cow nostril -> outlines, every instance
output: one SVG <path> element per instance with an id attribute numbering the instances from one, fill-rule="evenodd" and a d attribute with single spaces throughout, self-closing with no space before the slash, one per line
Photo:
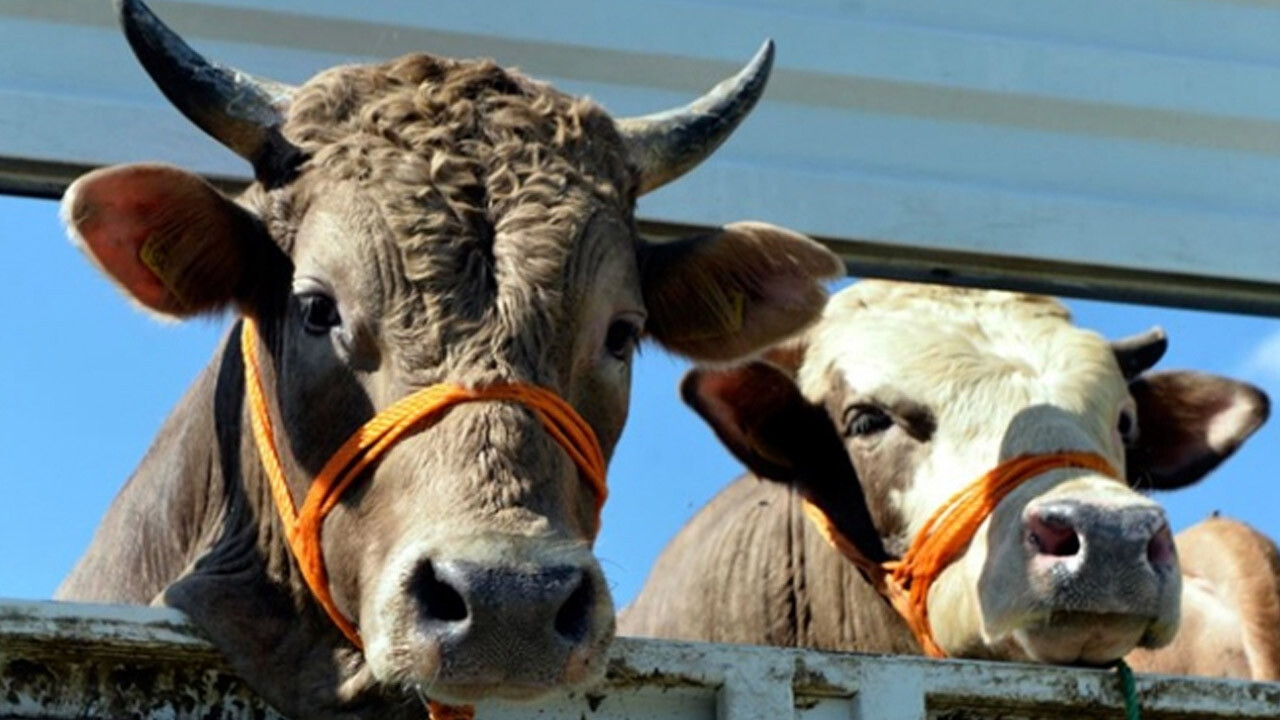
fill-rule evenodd
<path id="1" fill-rule="evenodd" d="M 1044 516 L 1033 513 L 1027 521 L 1027 528 L 1028 541 L 1039 554 L 1057 557 L 1068 557 L 1076 555 L 1080 550 L 1080 538 L 1067 519 L 1054 516 Z"/>
<path id="2" fill-rule="evenodd" d="M 467 605 L 461 594 L 452 586 L 437 576 L 433 563 L 429 560 L 421 564 L 412 581 L 413 595 L 421 599 L 423 613 L 430 619 L 446 622 L 460 622 L 468 617 Z"/>
<path id="3" fill-rule="evenodd" d="M 574 644 L 581 642 L 586 637 L 589 627 L 589 619 L 594 599 L 594 592 L 592 580 L 589 575 L 584 575 L 578 585 L 570 595 L 557 613 L 554 622 L 555 630 L 560 636 Z"/>
<path id="4" fill-rule="evenodd" d="M 1168 524 L 1163 524 L 1158 532 L 1152 537 L 1147 546 L 1147 558 L 1152 567 L 1158 569 L 1165 569 L 1173 567 L 1176 562 L 1176 547 Z"/>

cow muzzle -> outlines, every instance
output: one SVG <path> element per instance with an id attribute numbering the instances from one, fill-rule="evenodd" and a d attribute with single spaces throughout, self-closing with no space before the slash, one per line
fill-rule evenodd
<path id="1" fill-rule="evenodd" d="M 1021 512 L 1016 553 L 1023 557 L 1020 563 L 998 552 L 989 560 L 988 567 L 1023 567 L 1023 578 L 986 578 L 1003 591 L 982 593 L 984 615 L 991 621 L 987 627 L 1003 625 L 1030 658 L 1038 662 L 1101 665 L 1117 660 L 1135 647 L 1157 647 L 1170 642 L 1179 620 L 1180 575 L 1175 546 L 1163 508 L 1133 493 L 1127 501 L 1116 493 L 1098 500 L 1083 493 L 1055 494 L 1030 501 Z M 1013 538 L 999 546 L 1012 551 Z"/>
<path id="2" fill-rule="evenodd" d="M 575 686 L 598 679 L 604 670 L 604 655 L 614 633 L 613 607 L 601 570 L 589 552 L 527 538 L 486 536 L 469 542 L 450 541 L 450 552 L 403 552 L 382 587 L 366 627 L 366 654 L 374 672 L 383 682 L 412 685 L 431 698 L 454 704 L 494 697 L 519 700 L 533 699 L 555 688 Z"/>

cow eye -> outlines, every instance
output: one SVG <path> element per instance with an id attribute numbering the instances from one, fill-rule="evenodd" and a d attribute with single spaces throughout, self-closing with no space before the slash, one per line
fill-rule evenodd
<path id="1" fill-rule="evenodd" d="M 867 405 L 853 407 L 847 414 L 846 436 L 871 436 L 884 431 L 891 427 L 895 421 L 883 410 L 874 406 Z"/>
<path id="2" fill-rule="evenodd" d="M 1130 444 L 1137 439 L 1137 423 L 1132 410 L 1128 409 L 1123 409 L 1120 414 L 1117 421 L 1117 430 L 1125 444 Z"/>
<path id="3" fill-rule="evenodd" d="M 299 300 L 304 330 L 310 335 L 321 335 L 326 334 L 333 328 L 341 324 L 341 319 L 336 302 L 333 297 L 323 293 L 314 292 L 299 296 Z"/>
<path id="4" fill-rule="evenodd" d="M 615 319 L 610 325 L 607 331 L 605 341 L 605 350 L 616 359 L 625 361 L 631 356 L 638 344 L 641 332 L 640 326 L 630 319 Z"/>

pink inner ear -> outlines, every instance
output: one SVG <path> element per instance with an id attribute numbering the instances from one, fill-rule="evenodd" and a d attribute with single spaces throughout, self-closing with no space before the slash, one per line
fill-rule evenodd
<path id="1" fill-rule="evenodd" d="M 738 389 L 741 381 L 735 373 L 708 371 L 701 373 L 698 377 L 698 390 L 700 395 L 705 398 L 714 398 L 717 402 L 722 403 L 733 396 Z"/>
<path id="2" fill-rule="evenodd" d="M 764 363 L 752 362 L 745 365 L 724 370 L 708 370 L 697 373 L 698 382 L 697 387 L 698 394 L 707 402 L 714 403 L 716 412 L 736 416 L 746 423 L 757 424 L 783 404 L 793 386 L 781 371 Z"/>
<path id="3" fill-rule="evenodd" d="M 762 280 L 751 290 L 759 299 L 745 304 L 741 325 L 744 330 L 753 334 L 756 339 L 771 344 L 785 339 L 803 326 L 799 318 L 816 318 L 821 312 L 826 300 L 826 295 L 821 286 L 811 278 L 796 274 L 784 274 L 780 273 Z"/>
<path id="4" fill-rule="evenodd" d="M 156 210 L 181 199 L 174 196 L 173 174 L 181 172 L 164 168 L 131 166 L 97 171 L 77 181 L 68 192 L 64 208 L 65 218 L 75 237 L 101 267 L 135 299 L 149 308 L 168 314 L 181 313 L 185 304 L 165 284 L 144 258 L 144 249 L 148 242 L 161 234 L 155 220 L 164 215 Z"/>

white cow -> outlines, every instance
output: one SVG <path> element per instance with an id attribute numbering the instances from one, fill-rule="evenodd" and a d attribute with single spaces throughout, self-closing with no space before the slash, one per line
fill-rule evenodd
<path id="1" fill-rule="evenodd" d="M 1233 452 L 1266 418 L 1269 402 L 1260 390 L 1232 380 L 1191 372 L 1145 373 L 1163 354 L 1166 339 L 1158 330 L 1117 344 L 1073 325 L 1066 309 L 1051 298 L 866 280 L 835 296 L 805 340 L 773 353 L 771 363 L 692 372 L 683 386 L 686 399 L 755 475 L 791 484 L 760 483 L 748 476 L 729 487 L 683 529 L 660 558 L 639 598 L 619 619 L 622 633 L 691 639 L 879 651 L 917 651 L 912 635 L 857 571 L 825 542 L 801 510 L 802 497 L 820 506 L 863 556 L 877 562 L 903 555 L 928 518 L 954 493 L 1012 457 L 1070 452 L 1096 455 L 1100 469 L 1058 468 L 1034 475 L 1001 501 L 960 555 L 938 575 L 926 598 L 932 637 L 947 655 L 1103 665 L 1136 648 L 1167 645 L 1178 628 L 1181 581 L 1176 551 L 1162 508 L 1133 488 L 1171 488 L 1193 483 Z"/>

